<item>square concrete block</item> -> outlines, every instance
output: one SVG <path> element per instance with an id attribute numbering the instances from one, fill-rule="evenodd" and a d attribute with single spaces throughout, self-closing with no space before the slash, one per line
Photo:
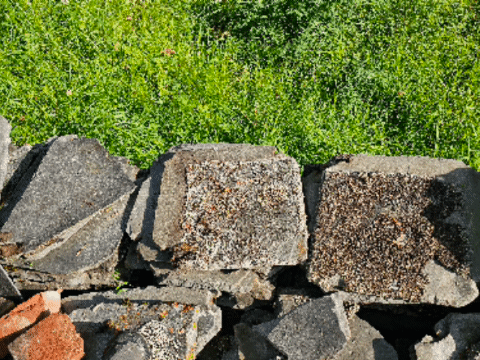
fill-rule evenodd
<path id="1" fill-rule="evenodd" d="M 471 275 L 478 274 L 479 255 L 478 246 L 480 225 L 475 219 L 480 218 L 478 202 L 480 191 L 480 175 L 460 161 L 422 157 L 392 157 L 357 155 L 341 161 L 316 174 L 314 172 L 304 179 L 305 188 L 312 194 L 315 186 L 318 192 L 318 201 L 314 204 L 310 202 L 308 211 L 313 215 L 308 226 L 313 230 L 311 247 L 312 255 L 308 263 L 308 279 L 326 291 L 340 290 L 383 298 L 458 306 L 463 306 L 474 300 L 479 294 Z M 434 288 L 449 289 L 440 294 Z"/>
<path id="2" fill-rule="evenodd" d="M 148 210 L 156 207 L 153 231 L 142 230 L 142 241 L 153 241 L 160 250 L 173 252 L 172 264 L 180 268 L 202 270 L 237 269 L 242 268 L 246 269 L 263 268 L 276 265 L 295 265 L 306 260 L 308 232 L 306 226 L 306 215 L 299 166 L 294 159 L 278 153 L 275 147 L 265 147 L 240 144 L 199 144 L 173 148 L 152 167 L 151 178 L 144 183 L 136 202 L 147 201 L 148 193 L 154 196 L 159 195 L 155 205 L 135 204 L 138 209 L 145 209 L 144 213 L 148 215 Z M 131 234 L 140 233 L 137 221 L 132 221 Z M 145 260 L 156 260 L 146 249 L 143 255 Z M 143 253 L 140 245 L 139 252 Z"/>

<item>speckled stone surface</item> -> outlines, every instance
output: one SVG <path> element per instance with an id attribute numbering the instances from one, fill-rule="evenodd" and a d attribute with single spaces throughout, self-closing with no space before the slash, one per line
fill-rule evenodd
<path id="1" fill-rule="evenodd" d="M 244 144 L 200 144 L 174 148 L 160 158 L 152 168 L 151 177 L 143 183 L 128 228 L 132 237 L 140 236 L 141 240 L 137 249 L 145 261 L 160 261 L 162 251 L 173 251 L 172 262 L 174 266 L 183 269 L 213 270 L 228 269 L 260 269 L 274 265 L 295 265 L 306 260 L 308 235 L 299 166 L 295 160 L 282 154 L 277 154 L 274 147 L 253 146 Z M 154 224 L 145 224 L 139 229 L 142 217 L 149 214 L 155 219 Z"/>
<path id="2" fill-rule="evenodd" d="M 452 176 L 451 172 L 468 170 L 462 163 L 451 161 L 439 162 L 432 159 L 367 157 L 358 155 L 345 158 L 316 174 L 311 172 L 305 180 L 308 194 L 319 190 L 318 196 L 307 204 L 310 220 L 309 229 L 314 233 L 311 239 L 308 266 L 308 279 L 317 284 L 325 291 L 344 291 L 386 299 L 396 299 L 416 303 L 430 299 L 436 303 L 463 305 L 457 300 L 465 287 L 469 288 L 466 304 L 479 295 L 474 283 L 469 277 L 472 266 L 472 243 L 465 223 L 451 221 L 459 211 L 468 207 L 458 187 L 461 176 Z M 460 283 L 460 276 L 465 280 L 465 284 L 451 287 L 457 293 L 452 296 L 443 290 L 441 295 L 430 287 L 430 294 L 425 294 L 425 290 L 431 281 L 450 283 L 447 272 L 440 280 L 439 274 L 428 270 L 427 264 L 433 260 L 458 276 L 456 282 Z"/>

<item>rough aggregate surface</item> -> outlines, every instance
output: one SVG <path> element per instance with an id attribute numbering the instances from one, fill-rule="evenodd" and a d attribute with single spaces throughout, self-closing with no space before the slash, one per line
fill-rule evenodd
<path id="1" fill-rule="evenodd" d="M 428 281 L 422 271 L 428 261 L 436 260 L 448 269 L 466 278 L 469 274 L 468 264 L 470 252 L 467 242 L 461 235 L 462 230 L 458 225 L 448 224 L 443 221 L 458 207 L 461 196 L 456 190 L 433 178 L 398 174 L 362 173 L 333 173 L 326 175 L 322 187 L 316 229 L 313 238 L 309 266 L 309 280 L 330 291 L 335 287 L 344 291 L 419 302 Z M 333 279 L 336 274 L 338 280 L 334 286 L 324 279 Z"/>
<path id="2" fill-rule="evenodd" d="M 287 253 L 289 244 L 301 242 L 302 235 L 298 220 L 301 213 L 298 204 L 299 196 L 303 198 L 301 184 L 292 159 L 284 160 L 266 160 L 251 162 L 229 162 L 207 161 L 200 164 L 187 165 L 187 187 L 186 218 L 182 225 L 185 235 L 178 246 L 174 248 L 176 255 L 175 261 L 178 266 L 206 270 L 211 263 L 220 264 L 222 269 L 248 268 L 263 267 L 271 265 L 279 265 L 271 255 L 273 246 L 284 246 Z"/>

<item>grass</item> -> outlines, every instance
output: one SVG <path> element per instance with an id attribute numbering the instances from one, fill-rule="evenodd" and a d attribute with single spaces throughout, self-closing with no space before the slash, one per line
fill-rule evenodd
<path id="1" fill-rule="evenodd" d="M 149 168 L 157 158 L 171 147 L 184 143 L 241 143 L 275 146 L 282 152 L 296 159 L 301 166 L 325 162 L 339 153 L 382 155 L 418 155 L 459 160 L 479 171 L 480 167 L 479 109 L 480 83 L 480 6 L 477 0 L 258 0 L 242 2 L 237 0 L 163 0 L 153 1 L 117 0 L 51 1 L 0 0 L 0 112 L 12 125 L 11 141 L 17 145 L 43 143 L 51 137 L 72 134 L 97 139 L 114 156 L 124 156 L 141 169 Z"/>

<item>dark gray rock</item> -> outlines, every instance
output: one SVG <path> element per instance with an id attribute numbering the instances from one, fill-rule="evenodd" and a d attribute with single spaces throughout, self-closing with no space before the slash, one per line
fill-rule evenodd
<path id="1" fill-rule="evenodd" d="M 341 296 L 335 295 L 328 296 L 313 300 L 300 306 L 283 317 L 275 320 L 258 325 L 253 326 L 253 330 L 269 340 L 278 349 L 292 360 L 314 360 L 323 359 L 336 354 L 343 348 L 351 336 L 349 327 Z"/>
<path id="2" fill-rule="evenodd" d="M 122 333 L 117 337 L 112 344 L 112 347 L 105 353 L 104 358 L 106 360 L 128 360 L 132 359 L 143 360 L 147 360 L 151 358 L 151 354 L 147 343 L 143 336 L 139 334 L 133 333 Z"/>
<path id="3" fill-rule="evenodd" d="M 268 360 L 280 358 L 281 359 L 287 359 L 276 348 L 271 345 L 269 341 L 262 337 L 260 337 L 247 325 L 243 323 L 240 323 L 234 326 L 235 336 L 238 343 L 238 349 L 245 360 Z"/>

